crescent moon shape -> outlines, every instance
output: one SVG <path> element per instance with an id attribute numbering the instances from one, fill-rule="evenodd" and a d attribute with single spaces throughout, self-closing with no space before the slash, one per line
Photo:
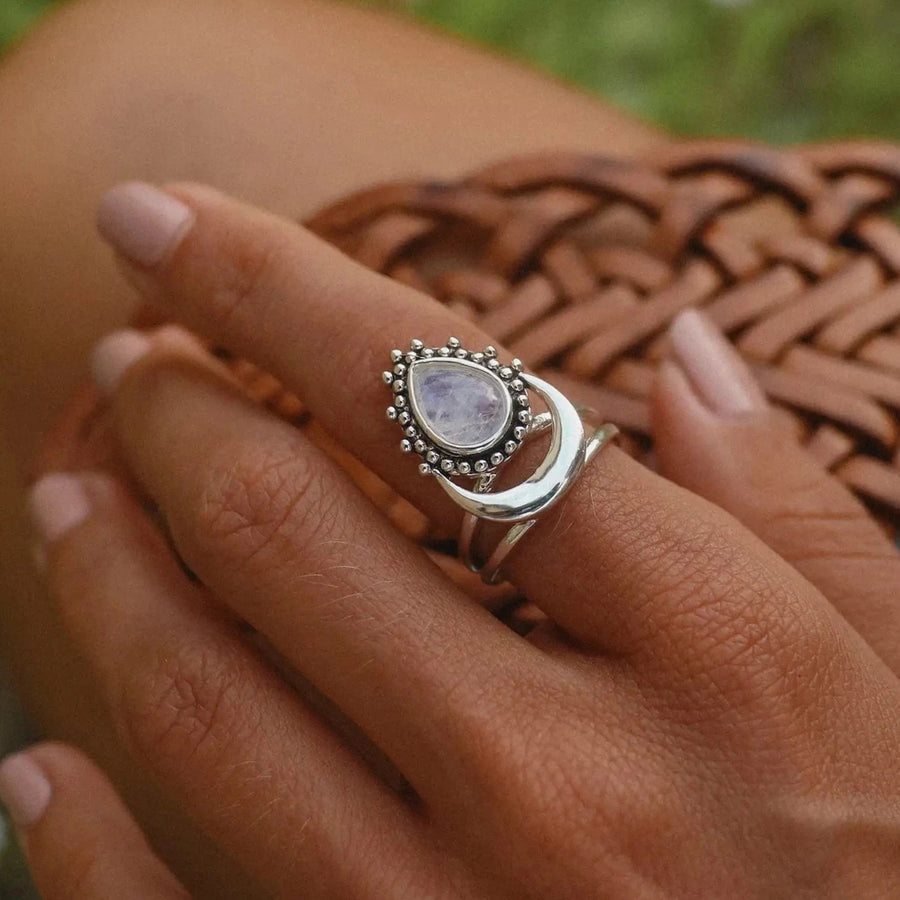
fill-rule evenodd
<path id="1" fill-rule="evenodd" d="M 460 487 L 442 474 L 438 474 L 439 483 L 455 502 L 468 512 L 478 517 L 500 522 L 516 522 L 530 519 L 556 502 L 572 483 L 585 465 L 586 457 L 586 440 L 583 423 L 576 408 L 560 391 L 544 380 L 535 376 L 522 373 L 519 377 L 546 402 L 551 418 L 551 442 L 547 455 L 532 475 L 520 484 L 498 493 L 479 493 Z"/>

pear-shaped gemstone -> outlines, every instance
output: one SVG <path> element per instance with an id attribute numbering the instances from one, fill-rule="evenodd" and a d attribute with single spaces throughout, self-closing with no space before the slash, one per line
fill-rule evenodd
<path id="1" fill-rule="evenodd" d="M 481 365 L 463 360 L 438 358 L 416 360 L 411 366 L 408 377 L 409 395 L 413 413 L 428 436 L 442 448 L 460 454 L 477 453 L 491 446 L 501 439 L 512 419 L 512 404 L 509 392 L 499 377 Z"/>

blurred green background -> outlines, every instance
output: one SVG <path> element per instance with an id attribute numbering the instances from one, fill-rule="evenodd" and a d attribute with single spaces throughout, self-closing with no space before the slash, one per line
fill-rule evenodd
<path id="1" fill-rule="evenodd" d="M 857 135 L 899 138 L 897 51 L 900 44 L 900 2 L 896 0 L 404 0 L 359 0 L 375 6 L 386 6 L 488 44 L 594 90 L 616 103 L 682 134 L 738 134 L 779 142 Z M 0 0 L 0 48 L 31 23 L 51 0 Z"/>

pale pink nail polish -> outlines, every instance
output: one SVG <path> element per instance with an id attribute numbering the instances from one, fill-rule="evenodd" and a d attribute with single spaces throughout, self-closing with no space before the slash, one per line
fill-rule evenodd
<path id="1" fill-rule="evenodd" d="M 100 233 L 118 252 L 131 261 L 143 266 L 155 266 L 175 249 L 194 223 L 194 214 L 189 207 L 163 191 L 151 185 L 139 182 L 129 182 L 114 187 L 105 194 L 100 203 L 97 215 L 97 226 Z"/>
<path id="2" fill-rule="evenodd" d="M 25 753 L 10 755 L 0 763 L 0 799 L 8 811 L 15 825 L 20 828 L 27 828 L 35 824 L 45 812 L 50 802 L 52 791 L 50 783 L 40 766 Z"/>
<path id="3" fill-rule="evenodd" d="M 696 310 L 690 309 L 679 314 L 672 323 L 669 333 L 671 347 L 674 357 L 684 370 L 699 397 L 713 413 L 725 417 L 733 417 L 762 412 L 769 408 L 765 396 L 746 364 L 731 344 L 708 317 Z"/>
<path id="4" fill-rule="evenodd" d="M 34 527 L 42 541 L 47 544 L 57 541 L 73 528 L 83 522 L 91 514 L 91 504 L 79 476 L 67 473 L 50 473 L 35 483 L 31 490 L 28 502 L 29 511 Z"/>
<path id="5" fill-rule="evenodd" d="M 131 329 L 124 329 L 109 334 L 99 341 L 93 349 L 90 362 L 91 374 L 95 383 L 104 394 L 111 395 L 117 387 L 122 377 L 129 368 L 148 352 L 152 344 L 150 337 L 143 332 Z"/>

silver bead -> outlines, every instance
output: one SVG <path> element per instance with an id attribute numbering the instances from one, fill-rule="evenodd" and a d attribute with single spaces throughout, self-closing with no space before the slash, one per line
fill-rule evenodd
<path id="1" fill-rule="evenodd" d="M 394 404 L 398 409 L 402 408 L 406 406 L 406 399 L 404 395 L 397 395 L 394 399 Z"/>
<path id="2" fill-rule="evenodd" d="M 411 420 L 411 416 L 407 411 L 403 411 L 396 417 L 400 425 L 404 426 L 408 425 Z"/>
<path id="3" fill-rule="evenodd" d="M 422 350 L 421 355 L 424 358 L 432 358 L 434 355 L 434 350 L 430 348 L 426 348 Z"/>
<path id="4" fill-rule="evenodd" d="M 421 453 L 425 452 L 427 446 L 423 440 L 417 439 L 413 445 L 414 451 L 421 454 Z"/>
<path id="5" fill-rule="evenodd" d="M 421 351 L 424 347 L 424 343 L 419 339 L 413 339 L 410 343 L 410 350 L 416 352 Z"/>
<path id="6" fill-rule="evenodd" d="M 494 358 L 489 359 L 487 365 L 490 370 L 495 371 L 500 368 L 500 364 L 498 360 Z"/>
<path id="7" fill-rule="evenodd" d="M 521 426 L 517 426 L 514 430 L 514 435 L 516 439 L 520 441 L 523 440 L 527 433 L 527 429 Z"/>
<path id="8" fill-rule="evenodd" d="M 441 469 L 446 473 L 452 472 L 454 468 L 454 464 L 452 460 L 448 459 L 444 459 L 440 464 Z"/>
<path id="9" fill-rule="evenodd" d="M 392 421 L 397 419 L 398 415 L 397 409 L 393 406 L 389 406 L 386 411 L 387 418 Z"/>
<path id="10" fill-rule="evenodd" d="M 492 358 L 496 357 L 497 353 L 496 349 L 493 345 L 489 345 L 485 347 L 484 354 L 487 358 Z"/>
<path id="11" fill-rule="evenodd" d="M 448 357 L 450 354 L 450 349 L 446 346 L 438 349 L 437 352 L 439 356 L 444 357 Z"/>
<path id="12" fill-rule="evenodd" d="M 426 476 L 432 474 L 432 468 L 428 464 L 423 462 L 424 463 L 419 464 L 418 470 L 420 474 Z"/>
<path id="13" fill-rule="evenodd" d="M 518 420 L 524 424 L 528 424 L 531 419 L 531 415 L 529 410 L 523 410 L 518 413 Z"/>
<path id="14" fill-rule="evenodd" d="M 524 384 L 521 379 L 515 378 L 510 383 L 510 388 L 515 391 L 520 391 L 524 390 Z"/>
<path id="15" fill-rule="evenodd" d="M 491 464 L 495 466 L 501 464 L 504 460 L 504 456 L 501 452 L 496 452 L 491 455 L 490 460 Z"/>
<path id="16" fill-rule="evenodd" d="M 481 459 L 474 463 L 474 468 L 475 472 L 482 473 L 488 468 L 488 464 L 485 460 Z"/>
<path id="17" fill-rule="evenodd" d="M 530 404 L 528 398 L 526 394 L 522 393 L 517 395 L 515 399 L 517 404 L 522 407 L 526 407 Z"/>
<path id="18" fill-rule="evenodd" d="M 460 340 L 456 337 L 450 337 L 447 342 L 447 346 L 451 349 L 457 349 L 460 345 Z"/>
<path id="19" fill-rule="evenodd" d="M 401 379 L 393 380 L 392 389 L 395 393 L 399 393 L 403 391 L 405 387 L 405 382 Z"/>
<path id="20" fill-rule="evenodd" d="M 405 355 L 404 359 L 408 364 L 412 364 L 414 362 L 418 359 L 418 355 L 414 352 L 410 352 Z"/>
<path id="21" fill-rule="evenodd" d="M 402 351 L 398 349 L 393 349 L 391 352 L 391 356 L 392 362 L 396 363 L 402 360 L 404 355 Z"/>
<path id="22" fill-rule="evenodd" d="M 426 461 L 433 465 L 438 463 L 440 460 L 440 455 L 435 451 L 432 450 L 427 452 L 425 457 Z"/>
<path id="23" fill-rule="evenodd" d="M 464 359 L 467 357 L 468 353 L 464 348 L 460 348 L 455 351 L 455 356 L 460 359 Z"/>
<path id="24" fill-rule="evenodd" d="M 407 370 L 407 366 L 403 363 L 399 363 L 394 366 L 393 373 L 396 376 L 404 376 Z"/>
<path id="25" fill-rule="evenodd" d="M 411 438 L 415 438 L 418 434 L 417 430 L 415 426 L 410 425 L 405 429 L 405 433 L 407 437 Z"/>
<path id="26" fill-rule="evenodd" d="M 500 377 L 504 379 L 508 379 L 512 377 L 513 371 L 510 367 L 506 366 L 500 368 L 498 373 Z"/>
<path id="27" fill-rule="evenodd" d="M 382 378 L 385 384 L 389 385 L 393 382 L 394 377 L 392 372 L 387 370 L 382 373 Z"/>
<path id="28" fill-rule="evenodd" d="M 458 470 L 461 474 L 465 475 L 471 473 L 471 465 L 467 462 L 460 462 L 458 465 Z"/>
<path id="29" fill-rule="evenodd" d="M 480 364 L 484 361 L 485 357 L 484 353 L 480 352 L 476 352 L 471 355 L 470 359 L 473 361 Z"/>
<path id="30" fill-rule="evenodd" d="M 400 444 L 402 452 L 407 453 L 411 452 L 412 446 L 408 439 L 403 439 Z"/>
<path id="31" fill-rule="evenodd" d="M 513 454 L 517 450 L 519 445 L 514 441 L 511 440 L 506 442 L 504 446 L 504 450 L 506 454 Z"/>
<path id="32" fill-rule="evenodd" d="M 513 358 L 510 364 L 513 369 L 517 372 L 521 372 L 523 368 L 523 362 L 518 358 Z"/>

